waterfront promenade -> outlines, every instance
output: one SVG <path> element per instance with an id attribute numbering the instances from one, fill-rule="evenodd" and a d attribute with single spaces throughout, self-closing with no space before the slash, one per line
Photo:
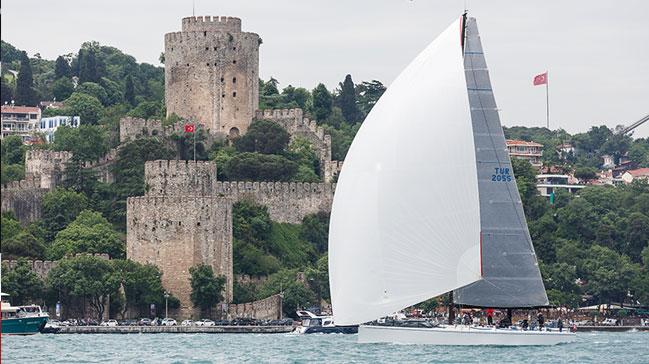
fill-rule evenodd
<path id="1" fill-rule="evenodd" d="M 271 334 L 274 333 L 287 333 L 293 331 L 293 326 L 287 326 L 282 326 L 117 326 L 113 327 L 101 326 L 68 326 L 62 327 L 58 334 L 128 334 L 151 333 L 203 333 L 226 334 L 257 333 Z"/>

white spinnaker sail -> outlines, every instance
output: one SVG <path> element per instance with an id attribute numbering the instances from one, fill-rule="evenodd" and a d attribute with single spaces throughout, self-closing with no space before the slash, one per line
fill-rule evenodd
<path id="1" fill-rule="evenodd" d="M 470 113 L 460 39 L 460 20 L 451 25 L 407 66 L 382 96 L 364 122 L 350 148 L 338 181 L 332 209 L 329 239 L 329 270 L 334 319 L 338 325 L 357 324 L 373 320 L 480 279 L 480 222 L 476 162 Z"/>

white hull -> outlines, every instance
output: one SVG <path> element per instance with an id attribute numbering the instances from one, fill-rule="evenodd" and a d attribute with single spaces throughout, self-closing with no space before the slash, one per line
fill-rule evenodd
<path id="1" fill-rule="evenodd" d="M 359 343 L 379 343 L 384 342 L 406 344 L 455 345 L 494 345 L 513 346 L 536 345 L 554 345 L 562 343 L 569 343 L 575 341 L 575 334 L 566 331 L 562 332 L 550 331 L 529 331 L 461 326 L 450 326 L 430 328 L 420 328 L 361 325 L 359 329 Z"/>

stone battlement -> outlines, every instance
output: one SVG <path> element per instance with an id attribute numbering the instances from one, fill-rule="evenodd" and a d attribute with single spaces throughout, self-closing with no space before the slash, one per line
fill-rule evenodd
<path id="1" fill-rule="evenodd" d="M 270 120 L 282 124 L 290 133 L 300 127 L 305 127 L 316 136 L 324 142 L 326 135 L 323 128 L 317 125 L 317 122 L 304 117 L 303 110 L 299 108 L 293 109 L 265 109 L 256 111 L 255 116 L 256 119 Z"/>
<path id="2" fill-rule="evenodd" d="M 182 32 L 201 31 L 219 31 L 223 32 L 227 31 L 234 32 L 241 32 L 241 20 L 240 18 L 225 16 L 193 16 L 191 17 L 186 17 L 182 19 Z"/>
<path id="3" fill-rule="evenodd" d="M 58 265 L 58 261 L 40 260 L 27 260 L 27 262 L 33 272 L 34 272 L 42 279 L 46 278 L 50 271 Z M 18 263 L 18 260 L 9 259 L 11 260 L 2 260 L 2 263 L 7 270 L 14 270 Z M 108 260 L 111 258 L 108 254 L 86 254 L 89 255 L 94 256 Z M 83 254 L 77 254 L 77 256 L 81 256 Z"/>
<path id="4" fill-rule="evenodd" d="M 45 161 L 50 161 L 54 162 L 61 161 L 66 161 L 72 158 L 72 153 L 68 151 L 57 151 L 49 150 L 35 149 L 26 151 L 26 159 L 39 159 Z"/>
<path id="5" fill-rule="evenodd" d="M 162 121 L 155 119 L 147 119 L 128 117 L 120 118 L 120 143 L 124 143 L 142 136 L 166 136 L 176 132 L 180 132 L 183 131 L 183 126 L 180 122 L 169 126 L 163 126 Z"/>
<path id="6" fill-rule="evenodd" d="M 17 181 L 12 181 L 8 183 L 2 185 L 1 189 L 3 193 L 6 191 L 17 191 L 31 189 L 40 189 L 40 178 L 36 176 Z"/>
<path id="7" fill-rule="evenodd" d="M 84 162 L 82 167 L 86 169 L 90 169 L 99 167 L 104 165 L 113 163 L 117 157 L 118 152 L 118 148 L 113 148 L 108 151 L 105 155 L 96 160 L 92 161 L 88 161 Z"/>

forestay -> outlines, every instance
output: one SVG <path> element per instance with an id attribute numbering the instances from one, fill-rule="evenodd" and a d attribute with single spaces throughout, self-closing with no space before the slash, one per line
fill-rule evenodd
<path id="1" fill-rule="evenodd" d="M 477 165 L 480 203 L 482 240 L 483 279 L 468 286 L 455 291 L 454 300 L 457 304 L 488 307 L 527 307 L 548 305 L 548 301 L 529 233 L 506 144 L 493 93 L 475 18 L 469 18 L 466 25 L 465 64 L 467 87 L 469 96 Z"/>
<path id="2" fill-rule="evenodd" d="M 456 21 L 426 48 L 395 80 L 369 114 L 349 150 L 336 189 L 331 217 L 329 241 L 329 269 L 334 318 L 337 324 L 346 325 L 367 322 L 480 279 L 480 222 L 476 162 L 473 136 L 460 39 L 460 22 Z"/>

